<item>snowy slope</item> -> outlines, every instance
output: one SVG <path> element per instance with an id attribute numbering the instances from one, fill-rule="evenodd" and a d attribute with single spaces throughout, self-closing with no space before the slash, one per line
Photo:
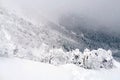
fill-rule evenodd
<path id="1" fill-rule="evenodd" d="M 120 60 L 120 33 L 116 31 L 116 32 L 112 30 L 104 24 L 102 24 L 96 21 L 97 20 L 92 20 L 92 19 L 85 16 L 80 15 L 76 14 L 66 14 L 68 15 L 64 15 L 60 17 L 59 22 L 60 25 L 65 27 L 68 31 L 74 33 L 74 38 L 73 38 L 76 42 L 84 44 L 84 45 L 85 46 L 79 45 L 83 47 L 77 47 L 81 50 L 84 50 L 84 48 L 95 49 L 99 48 L 103 48 L 107 50 L 107 49 L 111 49 L 113 53 L 114 58 L 116 58 L 119 62 Z"/>
<path id="2" fill-rule="evenodd" d="M 116 49 L 120 50 L 120 45 L 119 47 L 120 43 L 120 34 L 116 32 L 114 32 L 108 28 L 106 27 L 107 26 L 99 23 L 97 23 L 94 19 L 92 22 L 92 19 L 90 19 L 84 16 L 80 16 L 76 14 L 70 14 L 66 15 L 62 15 L 64 16 L 60 17 L 59 22 L 60 25 L 66 27 L 67 30 L 72 31 L 77 35 L 73 35 L 76 37 L 76 42 L 81 42 L 82 40 L 84 44 L 86 44 L 85 48 L 86 47 L 90 49 L 92 49 L 101 48 L 99 47 L 106 49 Z M 84 48 L 84 47 L 85 46 L 81 47 Z M 96 28 L 97 27 L 99 28 Z"/>
<path id="3" fill-rule="evenodd" d="M 28 57 L 32 56 L 31 50 L 34 48 L 41 48 L 39 47 L 43 44 L 45 44 L 51 48 L 54 47 L 59 47 L 57 48 L 63 47 L 64 43 L 65 45 L 69 45 L 76 44 L 76 43 L 72 38 L 68 38 L 68 37 L 64 35 L 52 28 L 48 25 L 47 26 L 43 26 L 35 25 L 25 19 L 22 18 L 3 8 L 0 8 L 0 37 L 1 35 L 0 40 L 0 44 L 1 42 L 0 49 L 0 55 L 2 56 L 6 56 L 4 55 L 8 56 L 9 54 L 12 55 L 10 54 L 16 55 L 20 57 L 26 57 L 24 56 Z"/>
<path id="4" fill-rule="evenodd" d="M 104 70 L 89 70 L 81 68 L 71 64 L 67 64 L 62 66 L 53 66 L 49 64 L 47 64 L 31 61 L 23 59 L 13 58 L 4 58 L 0 57 L 0 80 L 119 80 L 120 78 L 119 73 L 120 75 L 120 64 L 115 61 L 114 60 L 114 64 L 118 67 L 116 68 L 115 68 L 108 70 L 102 69 Z"/>
<path id="5" fill-rule="evenodd" d="M 106 50 L 102 49 L 92 50 L 86 49 L 82 52 L 79 49 L 83 48 L 87 45 L 83 39 L 84 38 L 84 34 L 80 35 L 80 39 L 79 37 L 77 38 L 76 36 L 77 34 L 71 31 L 66 29 L 65 26 L 61 27 L 53 23 L 49 22 L 45 25 L 41 26 L 32 24 L 31 22 L 14 14 L 3 8 L 0 8 L 0 80 L 99 80 L 119 80 L 120 78 L 118 74 L 120 74 L 120 64 L 113 59 L 111 50 Z M 19 58 L 13 58 L 15 57 L 21 57 Z M 33 62 L 35 61 L 39 61 L 40 62 Z M 4 57 L 8 57 L 9 58 L 4 58 Z M 76 48 L 80 48 L 78 49 L 74 49 Z M 29 61 L 31 60 L 35 60 L 33 61 Z M 54 65 L 58 65 L 56 66 L 52 66 Z M 40 63 L 43 62 L 45 63 Z"/>
<path id="6" fill-rule="evenodd" d="M 75 58 L 74 53 L 76 53 L 76 52 L 83 56 L 79 50 L 71 50 L 76 48 L 80 49 L 80 47 L 83 48 L 85 42 L 80 41 L 76 41 L 75 34 L 70 32 L 63 27 L 61 28 L 56 25 L 53 23 L 48 23 L 48 24 L 43 26 L 35 25 L 28 21 L 14 14 L 3 8 L 0 8 L 0 45 L 0 56 L 5 56 L 9 57 L 14 56 L 22 58 L 25 58 L 37 61 L 39 61 L 54 64 L 58 64 L 73 63 L 77 65 L 80 64 L 81 66 L 81 60 L 80 62 L 78 58 L 75 59 L 75 61 L 69 61 L 70 57 L 74 56 L 73 59 Z M 108 64 L 109 62 L 109 67 L 111 66 L 112 62 L 111 51 L 109 56 L 109 51 L 101 49 L 100 50 L 101 52 L 99 53 L 99 49 L 97 50 L 89 51 L 89 57 L 93 59 L 95 65 L 92 64 L 94 66 L 92 67 L 93 69 L 96 65 L 96 60 L 95 62 L 94 58 L 99 61 L 98 62 L 101 65 L 98 65 L 98 68 L 103 67 L 101 68 L 106 68 L 106 63 Z M 100 56 L 101 59 L 99 60 L 99 57 L 95 56 L 95 55 L 97 52 Z M 107 57 L 105 57 L 104 57 L 100 55 L 104 53 L 105 56 L 107 54 Z M 91 61 L 90 63 L 89 61 L 90 65 L 86 67 L 92 68 L 91 67 Z M 94 56 L 95 57 L 90 56 L 91 54 L 92 52 Z M 110 59 L 108 61 L 107 58 L 108 57 L 110 57 Z M 82 58 L 82 62 L 83 64 L 83 60 Z M 73 56 L 69 56 L 70 55 L 71 55 Z M 107 60 L 107 62 L 105 61 Z M 67 51 L 64 51 L 65 50 Z M 69 51 L 70 50 L 72 51 Z M 73 52 L 73 55 L 72 54 Z"/>
<path id="7" fill-rule="evenodd" d="M 82 21 L 82 19 L 78 17 L 76 20 L 76 16 L 74 19 L 74 16 L 69 16 L 68 14 L 68 19 L 66 19 L 66 17 L 63 18 L 61 24 L 59 25 L 57 25 L 47 20 L 46 19 L 46 24 L 45 24 L 41 26 L 32 24 L 31 22 L 26 19 L 22 18 L 3 8 L 0 8 L 0 36 L 6 35 L 3 38 L 2 36 L 1 43 L 7 44 L 0 47 L 4 46 L 8 47 L 10 45 L 14 50 L 14 54 L 21 53 L 21 52 L 28 53 L 31 55 L 30 51 L 29 51 L 25 49 L 29 48 L 29 50 L 32 48 L 39 48 L 43 42 L 51 47 L 59 47 L 57 48 L 63 47 L 66 51 L 72 50 L 77 48 L 83 51 L 86 48 L 95 49 L 99 48 L 110 49 L 116 50 L 117 52 L 114 51 L 113 53 L 118 53 L 119 51 L 119 37 L 113 36 L 109 37 L 111 36 L 105 34 L 98 31 L 93 31 L 86 28 L 85 29 L 82 27 L 87 26 L 97 26 L 95 25 L 89 25 L 90 21 L 89 23 Z M 71 27 L 73 28 L 74 25 L 75 29 L 70 29 Z M 5 51 L 4 50 L 2 54 L 4 54 Z M 118 54 L 114 55 L 116 56 L 120 55 Z M 81 26 L 80 28 L 78 27 Z M 9 42 L 9 45 L 8 44 Z"/>

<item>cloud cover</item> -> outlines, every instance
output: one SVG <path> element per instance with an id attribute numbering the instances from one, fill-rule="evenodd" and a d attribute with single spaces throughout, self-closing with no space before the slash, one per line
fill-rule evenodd
<path id="1" fill-rule="evenodd" d="M 75 13 L 86 16 L 99 22 L 100 23 L 104 24 L 109 27 L 118 31 L 120 30 L 120 0 L 0 0 L 2 5 L 7 7 L 11 9 L 13 9 L 17 12 L 18 12 L 23 15 L 28 17 L 39 23 L 42 18 L 43 17 L 48 19 L 49 20 L 56 22 L 61 14 L 70 13 Z"/>

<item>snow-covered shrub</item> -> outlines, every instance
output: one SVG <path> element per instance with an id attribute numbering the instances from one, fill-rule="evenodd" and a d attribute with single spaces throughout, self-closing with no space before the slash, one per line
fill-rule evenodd
<path id="1" fill-rule="evenodd" d="M 54 65 L 66 64 L 68 61 L 68 59 L 67 54 L 62 50 L 64 49 L 51 49 L 49 52 L 49 54 L 51 54 L 49 62 L 50 63 Z"/>
<path id="2" fill-rule="evenodd" d="M 84 52 L 79 51 L 79 49 L 71 50 L 73 51 L 65 52 L 61 47 L 60 49 L 56 48 L 50 48 L 46 45 L 44 44 L 43 43 L 39 49 L 37 49 L 37 48 L 32 51 L 33 57 L 34 55 L 34 60 L 37 60 L 42 62 L 49 63 L 55 65 L 60 65 L 68 63 L 71 63 L 76 65 L 80 67 L 83 67 L 87 69 L 94 69 L 107 68 L 105 69 L 111 68 L 113 67 L 113 63 L 112 60 L 113 62 L 112 52 L 109 50 L 105 50 L 100 48 L 97 50 L 92 50 L 90 51 L 89 49 L 85 49 Z"/>
<path id="3" fill-rule="evenodd" d="M 43 43 L 42 43 L 40 47 L 38 48 L 34 48 L 32 51 L 32 55 L 34 56 L 34 60 L 35 60 L 47 63 L 49 62 L 50 56 L 52 54 L 49 54 L 49 46 Z"/>
<path id="4" fill-rule="evenodd" d="M 106 68 L 112 68 L 113 66 L 113 64 L 112 59 L 113 61 L 112 52 L 109 50 L 107 51 L 103 49 L 97 49 L 99 50 L 95 50 L 89 51 L 91 50 L 85 50 L 84 53 L 84 60 L 83 64 L 84 62 L 84 67 L 89 69 L 93 69 Z"/>
<path id="5" fill-rule="evenodd" d="M 83 57 L 84 59 L 83 53 L 78 50 L 80 49 L 76 49 L 67 53 L 70 53 L 68 54 L 69 56 L 69 62 L 81 67 L 83 66 Z"/>
<path id="6" fill-rule="evenodd" d="M 61 49 L 53 48 L 49 48 L 48 45 L 47 45 L 43 43 L 40 47 L 41 48 L 36 48 L 32 50 L 32 53 L 34 57 L 34 61 L 35 60 L 47 63 L 49 63 L 54 65 L 58 65 L 67 63 L 68 62 L 67 59 L 67 54 L 62 50 L 64 49 L 59 48 Z"/>
<path id="7" fill-rule="evenodd" d="M 89 49 L 85 49 L 83 53 L 79 51 L 79 49 L 74 50 L 69 52 L 65 52 L 61 49 L 54 49 L 50 50 L 49 54 L 52 56 L 48 56 L 51 58 L 50 61 L 51 64 L 58 65 L 67 63 L 71 63 L 76 65 L 82 67 L 89 69 L 94 69 L 107 68 L 105 69 L 112 68 L 113 66 L 113 62 L 112 62 L 113 60 L 112 53 L 109 49 L 108 51 L 100 48 L 101 49 L 95 50 L 90 51 Z"/>

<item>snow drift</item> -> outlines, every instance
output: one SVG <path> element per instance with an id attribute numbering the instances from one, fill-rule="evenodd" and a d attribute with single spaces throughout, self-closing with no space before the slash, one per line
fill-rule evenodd
<path id="1" fill-rule="evenodd" d="M 23 59 L 13 58 L 4 58 L 0 57 L 0 80 L 119 80 L 120 78 L 119 73 L 120 75 L 120 64 L 114 61 L 114 65 L 116 65 L 116 68 L 114 68 L 110 70 L 103 69 L 101 70 L 89 70 L 82 68 L 76 66 L 72 64 L 68 64 L 60 66 L 56 66 L 58 67 L 48 64 L 46 64 L 38 62 L 31 61 Z"/>

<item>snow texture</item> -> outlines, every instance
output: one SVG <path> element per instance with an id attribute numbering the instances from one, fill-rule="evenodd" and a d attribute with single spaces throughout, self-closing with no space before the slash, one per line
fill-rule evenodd
<path id="1" fill-rule="evenodd" d="M 84 52 L 80 52 L 79 49 L 76 49 L 72 51 L 66 52 L 62 50 L 64 49 L 55 49 L 55 48 L 48 50 L 48 53 L 46 49 L 48 48 L 42 48 L 40 49 L 36 50 L 38 49 L 33 50 L 33 54 L 31 55 L 38 57 L 41 62 L 49 63 L 55 65 L 61 65 L 65 64 L 70 63 L 74 64 L 80 67 L 83 67 L 87 69 L 98 69 L 102 68 L 109 69 L 114 67 L 113 62 L 112 52 L 110 50 L 106 50 L 99 48 L 98 50 L 94 50 L 90 51 L 89 49 L 85 49 Z"/>
<path id="2" fill-rule="evenodd" d="M 113 68 L 113 61 L 112 52 L 109 50 L 97 49 L 99 50 L 93 50 L 91 51 L 87 49 L 84 50 L 84 52 L 79 51 L 79 49 L 75 49 L 70 51 L 64 50 L 66 46 L 68 46 L 69 42 L 75 43 L 73 42 L 75 41 L 69 38 L 68 38 L 57 31 L 52 29 L 51 27 L 47 27 L 45 26 L 43 27 L 35 25 L 27 21 L 22 18 L 20 18 L 16 15 L 2 8 L 0 8 L 0 48 L 0 56 L 12 57 L 13 56 L 21 58 L 28 59 L 41 62 L 48 63 L 55 65 L 61 65 L 65 64 L 70 63 L 74 64 L 80 67 L 83 67 L 88 69 L 92 69 L 107 68 L 105 69 Z M 64 48 L 63 46 L 64 44 Z"/>
<path id="3" fill-rule="evenodd" d="M 78 67 L 72 64 L 68 64 L 60 66 L 54 66 L 49 64 L 39 63 L 41 62 L 36 62 L 28 60 L 15 58 L 4 58 L 0 57 L 0 80 L 119 80 L 120 78 L 119 73 L 120 75 L 120 64 L 118 62 L 114 61 L 114 65 L 116 65 L 116 68 L 115 68 L 108 70 L 104 69 L 100 70 L 91 70 Z"/>

